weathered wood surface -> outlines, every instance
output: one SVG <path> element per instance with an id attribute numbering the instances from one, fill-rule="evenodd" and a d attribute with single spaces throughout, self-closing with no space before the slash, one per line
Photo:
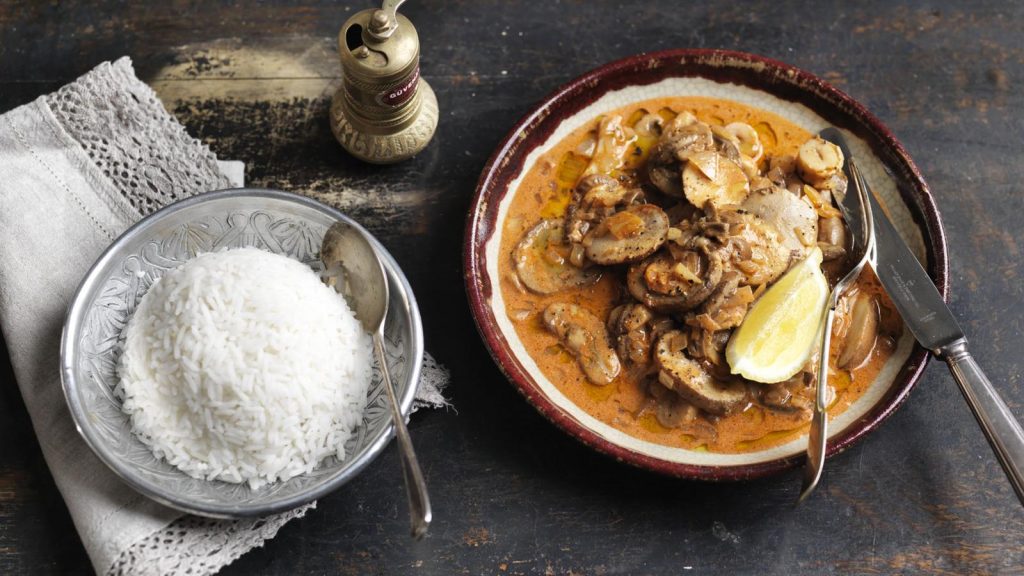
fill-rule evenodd
<path id="1" fill-rule="evenodd" d="M 590 452 L 543 420 L 505 383 L 477 336 L 464 297 L 460 259 L 464 219 L 479 172 L 493 147 L 519 116 L 556 86 L 601 63 L 645 50 L 675 47 L 721 47 L 764 54 L 817 73 L 866 104 L 903 140 L 936 194 L 949 237 L 953 309 L 971 338 L 976 356 L 1017 414 L 1024 416 L 1021 256 L 1024 164 L 1018 160 L 1024 132 L 1024 5 L 995 2 L 721 2 L 412 2 L 405 8 L 423 39 L 423 74 L 437 92 L 442 117 L 434 143 L 413 161 L 385 169 L 358 164 L 334 143 L 326 121 L 329 95 L 338 79 L 333 39 L 341 23 L 363 4 L 321 1 L 293 7 L 281 2 L 49 3 L 0 0 L 0 112 L 22 104 L 71 80 L 101 61 L 127 54 L 180 120 L 223 158 L 244 160 L 250 184 L 307 192 L 349 212 L 378 234 L 404 268 L 421 302 L 428 349 L 452 370 L 452 410 L 417 414 L 411 425 L 436 505 L 436 522 L 424 542 L 410 543 L 400 473 L 393 447 L 355 481 L 319 503 L 318 510 L 284 528 L 275 540 L 237 561 L 224 574 L 651 574 L 758 573 L 771 574 L 1024 573 L 1024 515 L 944 366 L 932 364 L 904 407 L 876 433 L 827 464 L 824 483 L 812 501 L 795 509 L 798 473 L 745 484 L 705 484 L 668 479 L 626 467 Z M 0 371 L 0 574 L 88 572 L 88 562 L 44 463 L 4 354 Z"/>

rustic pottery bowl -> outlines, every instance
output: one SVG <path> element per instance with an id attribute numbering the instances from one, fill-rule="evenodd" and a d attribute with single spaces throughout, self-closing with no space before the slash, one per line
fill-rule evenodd
<path id="1" fill-rule="evenodd" d="M 319 249 L 324 233 L 334 222 L 345 221 L 368 233 L 337 210 L 300 195 L 273 190 L 239 189 L 207 193 L 174 203 L 150 215 L 122 234 L 101 256 L 86 275 L 70 307 L 63 334 L 61 353 L 61 374 L 66 401 L 80 433 L 98 457 L 133 488 L 160 503 L 186 512 L 213 517 L 258 516 L 290 509 L 328 494 L 354 477 L 381 453 L 393 434 L 391 413 L 379 370 L 374 371 L 362 422 L 346 444 L 346 460 L 326 459 L 315 471 L 253 490 L 248 485 L 195 479 L 156 457 L 134 434 L 114 390 L 121 332 L 140 298 L 155 280 L 197 254 L 227 247 L 253 246 L 300 260 L 320 272 Z M 412 291 L 396 262 L 372 236 L 369 240 L 383 261 L 391 292 L 385 331 L 385 346 L 389 368 L 404 415 L 410 413 L 423 355 L 421 319 Z"/>
<path id="2" fill-rule="evenodd" d="M 602 66 L 559 88 L 522 118 L 494 152 L 482 173 L 467 224 L 464 259 L 468 295 L 478 329 L 501 370 L 539 412 L 582 443 L 626 463 L 680 477 L 716 480 L 748 479 L 778 472 L 803 462 L 807 436 L 770 449 L 740 454 L 722 454 L 674 448 L 639 440 L 599 421 L 571 402 L 547 379 L 526 352 L 507 315 L 498 275 L 499 244 L 505 214 L 519 182 L 543 153 L 580 126 L 609 111 L 633 102 L 668 96 L 702 96 L 730 100 L 773 112 L 814 133 L 831 124 L 844 131 L 861 168 L 885 204 L 898 230 L 921 259 L 943 296 L 947 296 L 947 258 L 943 229 L 933 199 L 917 168 L 891 132 L 859 103 L 817 77 L 777 61 L 745 53 L 711 50 L 675 50 L 638 55 Z M 899 407 L 924 369 L 928 356 L 906 329 L 893 354 L 863 396 L 833 420 L 826 455 L 833 456 L 873 430 Z"/>

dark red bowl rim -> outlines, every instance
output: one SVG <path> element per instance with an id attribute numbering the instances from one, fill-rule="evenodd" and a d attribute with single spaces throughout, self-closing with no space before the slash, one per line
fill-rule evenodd
<path id="1" fill-rule="evenodd" d="M 844 128 L 866 141 L 895 177 L 901 196 L 924 235 L 927 260 L 925 267 L 944 299 L 948 299 L 948 265 L 945 235 L 935 200 L 914 162 L 892 132 L 860 103 L 815 75 L 772 59 L 737 51 L 697 49 L 677 49 L 635 55 L 603 65 L 563 85 L 537 104 L 513 127 L 492 154 L 481 175 L 467 219 L 463 258 L 467 294 L 478 331 L 503 374 L 542 415 L 584 444 L 619 461 L 677 477 L 708 480 L 744 480 L 775 474 L 803 463 L 803 454 L 752 464 L 728 466 L 687 464 L 667 461 L 630 450 L 606 440 L 555 405 L 538 388 L 510 350 L 497 325 L 488 301 L 492 290 L 486 272 L 485 245 L 496 230 L 496 210 L 510 183 L 521 171 L 527 153 L 545 141 L 559 123 L 609 91 L 633 85 L 648 85 L 670 77 L 697 77 L 743 85 L 769 93 L 783 100 L 801 103 L 832 124 Z M 886 394 L 870 410 L 828 441 L 827 457 L 834 456 L 873 431 L 901 405 L 921 375 L 930 355 L 917 343 Z"/>

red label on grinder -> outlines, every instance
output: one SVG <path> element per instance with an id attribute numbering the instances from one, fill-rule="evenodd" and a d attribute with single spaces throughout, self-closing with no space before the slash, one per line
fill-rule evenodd
<path id="1" fill-rule="evenodd" d="M 400 85 L 395 87 L 389 91 L 380 93 L 377 97 L 378 103 L 389 106 L 394 107 L 400 106 L 409 100 L 415 93 L 418 83 L 420 72 L 418 65 L 407 81 Z"/>

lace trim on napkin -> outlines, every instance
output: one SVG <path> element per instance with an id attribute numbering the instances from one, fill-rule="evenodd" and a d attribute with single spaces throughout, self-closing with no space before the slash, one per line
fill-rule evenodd
<path id="1" fill-rule="evenodd" d="M 142 217 L 169 203 L 202 192 L 231 187 L 230 182 L 218 168 L 216 155 L 198 140 L 191 137 L 185 130 L 165 109 L 153 90 L 136 78 L 130 59 L 126 57 L 112 63 L 104 63 L 75 81 L 43 98 L 66 132 L 79 143 L 91 159 L 121 193 L 121 200 Z"/>
<path id="2" fill-rule="evenodd" d="M 414 399 L 412 413 L 422 408 L 430 408 L 434 409 L 451 407 L 451 405 L 443 395 L 443 391 L 450 380 L 450 373 L 449 369 L 435 360 L 428 352 L 424 352 L 424 356 L 420 374 L 420 381 Z"/>
<path id="3" fill-rule="evenodd" d="M 294 518 L 300 518 L 316 506 L 315 502 L 270 518 L 231 520 L 216 520 L 187 515 L 182 516 L 163 529 L 150 535 L 127 549 L 107 572 L 108 576 L 122 576 L 186 574 L 192 576 L 202 576 L 213 574 L 242 555 L 272 539 L 283 525 Z"/>

